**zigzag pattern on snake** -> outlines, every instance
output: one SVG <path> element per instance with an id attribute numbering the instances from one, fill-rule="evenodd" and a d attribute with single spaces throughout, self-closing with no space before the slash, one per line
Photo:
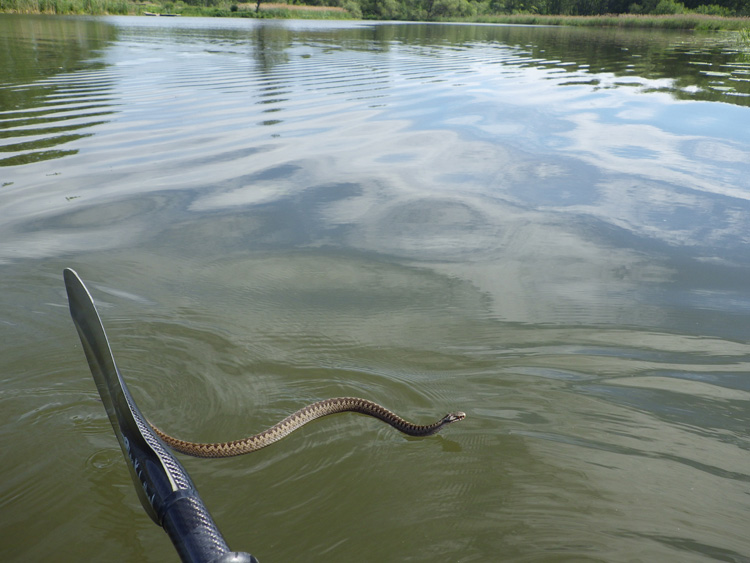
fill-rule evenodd
<path id="1" fill-rule="evenodd" d="M 374 402 L 365 399 L 352 397 L 341 397 L 328 399 L 311 404 L 297 411 L 263 432 L 240 440 L 218 443 L 198 443 L 177 439 L 165 433 L 149 423 L 156 434 L 168 445 L 176 451 L 197 457 L 210 458 L 220 458 L 240 455 L 256 451 L 282 439 L 309 422 L 328 415 L 344 412 L 356 412 L 377 418 L 405 434 L 412 436 L 429 436 L 435 434 L 445 425 L 462 420 L 466 417 L 464 412 L 449 413 L 436 422 L 426 425 L 417 425 L 407 421 L 389 410 Z"/>

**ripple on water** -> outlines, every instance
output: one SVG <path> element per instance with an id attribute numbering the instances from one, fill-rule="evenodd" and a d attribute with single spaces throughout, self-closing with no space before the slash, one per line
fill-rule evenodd
<path id="1" fill-rule="evenodd" d="M 34 94 L 29 97 L 36 102 L 33 107 L 0 112 L 0 136 L 4 141 L 0 146 L 0 153 L 14 153 L 13 156 L 0 157 L 0 166 L 15 166 L 77 154 L 76 141 L 92 136 L 96 128 L 106 124 L 117 111 L 117 103 L 113 96 L 113 79 L 105 72 L 97 70 L 88 72 L 79 71 L 75 73 L 59 75 L 54 78 L 16 87 L 20 91 L 27 89 Z"/>

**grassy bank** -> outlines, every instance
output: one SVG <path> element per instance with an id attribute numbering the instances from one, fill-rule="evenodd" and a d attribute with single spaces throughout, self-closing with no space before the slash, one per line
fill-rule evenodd
<path id="1" fill-rule="evenodd" d="M 0 12 L 9 13 L 33 14 L 82 15 L 134 15 L 169 14 L 190 17 L 227 17 L 321 19 L 352 19 L 352 14 L 341 7 L 312 6 L 262 2 L 256 13 L 256 3 L 240 3 L 229 0 L 221 1 L 211 6 L 203 6 L 189 5 L 181 1 L 173 2 L 165 2 L 118 0 L 0 0 Z"/>
<path id="2" fill-rule="evenodd" d="M 0 0 L 0 12 L 9 13 L 34 14 L 96 15 L 109 14 L 125 15 L 138 13 L 136 4 L 127 0 Z"/>
<path id="3" fill-rule="evenodd" d="M 218 17 L 274 18 L 285 19 L 351 19 L 352 15 L 343 8 L 331 6 L 312 6 L 292 4 L 261 2 L 260 8 L 256 10 L 257 3 L 235 3 L 229 0 L 210 7 L 185 5 L 180 2 L 174 3 L 168 3 L 154 10 L 158 13 L 172 13 L 186 16 L 205 17 L 203 16 Z"/>
<path id="4" fill-rule="evenodd" d="M 479 23 L 493 23 L 537 25 L 595 26 L 602 27 L 647 28 L 698 30 L 723 30 L 736 31 L 750 28 L 750 18 L 742 17 L 723 17 L 694 14 L 664 15 L 632 15 L 628 14 L 596 16 L 547 16 L 528 14 L 506 15 L 488 15 L 475 16 L 463 21 L 469 21 Z"/>

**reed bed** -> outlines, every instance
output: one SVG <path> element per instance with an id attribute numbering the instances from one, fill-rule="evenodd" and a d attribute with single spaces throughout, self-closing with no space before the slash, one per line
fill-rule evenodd
<path id="1" fill-rule="evenodd" d="M 126 0 L 0 0 L 0 12 L 28 14 L 89 15 L 142 15 L 147 13 L 156 14 L 173 14 L 187 16 L 224 17 L 298 18 L 333 19 L 351 18 L 351 14 L 342 8 L 317 6 L 291 5 L 279 3 L 261 3 L 261 10 L 255 13 L 255 4 L 239 4 L 229 1 L 213 6 L 194 6 L 179 2 L 172 3 L 144 2 L 138 3 Z"/>
<path id="2" fill-rule="evenodd" d="M 0 0 L 0 12 L 30 14 L 28 13 L 80 15 L 86 14 L 93 15 L 122 15 L 138 13 L 136 4 L 125 0 Z"/>

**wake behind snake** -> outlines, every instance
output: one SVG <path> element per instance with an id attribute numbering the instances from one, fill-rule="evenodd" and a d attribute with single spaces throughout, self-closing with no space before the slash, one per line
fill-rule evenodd
<path id="1" fill-rule="evenodd" d="M 220 458 L 240 455 L 256 451 L 280 440 L 306 424 L 321 417 L 343 412 L 355 412 L 374 417 L 388 424 L 405 434 L 412 436 L 429 436 L 439 432 L 443 426 L 465 419 L 466 415 L 462 412 L 449 413 L 439 420 L 427 425 L 417 425 L 405 420 L 379 404 L 365 399 L 352 397 L 341 397 L 328 399 L 311 404 L 297 411 L 273 426 L 255 435 L 235 441 L 216 443 L 196 443 L 175 438 L 163 432 L 149 422 L 153 430 L 165 443 L 178 452 L 198 457 L 209 458 Z"/>

